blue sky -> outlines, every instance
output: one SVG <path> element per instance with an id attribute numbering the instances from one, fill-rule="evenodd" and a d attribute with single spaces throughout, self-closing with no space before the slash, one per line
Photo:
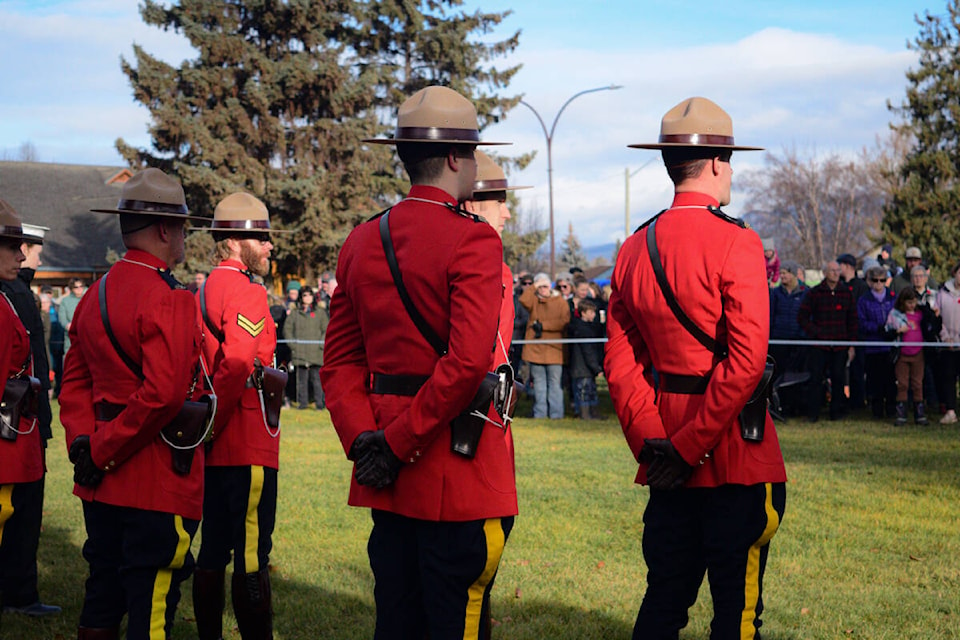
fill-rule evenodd
<path id="1" fill-rule="evenodd" d="M 715 100 L 733 116 L 736 141 L 765 147 L 774 154 L 793 147 L 806 154 L 855 153 L 884 136 L 893 117 L 885 103 L 902 101 L 906 84 L 904 73 L 917 59 L 905 45 L 919 33 L 913 16 L 926 10 L 945 14 L 946 0 L 810 0 L 695 2 L 688 0 L 469 0 L 468 6 L 490 11 L 514 11 L 490 40 L 521 30 L 520 47 L 513 57 L 497 65 L 523 64 L 510 89 L 523 95 L 549 125 L 566 99 L 579 91 L 616 83 L 624 88 L 582 96 L 569 105 L 558 122 L 553 145 L 555 223 L 559 240 L 570 222 L 584 246 L 602 244 L 624 236 L 625 171 L 645 167 L 630 180 L 631 227 L 668 204 L 671 189 L 654 152 L 627 149 L 626 144 L 656 140 L 661 114 L 684 98 L 699 94 Z M 147 111 L 132 101 L 130 88 L 118 65 L 121 55 L 131 59 L 133 42 L 174 64 L 193 52 L 178 36 L 142 25 L 134 0 L 0 0 L 0 157 L 15 158 L 21 143 L 32 143 L 41 161 L 120 165 L 113 143 L 118 138 L 146 147 Z M 532 113 L 521 106 L 483 134 L 489 139 L 513 141 L 515 153 L 537 150 L 538 158 L 512 181 L 535 188 L 519 192 L 522 212 L 548 220 L 547 167 L 544 134 Z M 742 153 L 734 157 L 735 172 L 763 167 L 763 153 Z M 735 191 L 730 211 L 735 214 L 746 204 Z"/>

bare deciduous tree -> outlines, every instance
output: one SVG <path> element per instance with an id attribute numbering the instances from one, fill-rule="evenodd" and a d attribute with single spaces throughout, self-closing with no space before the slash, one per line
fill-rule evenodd
<path id="1" fill-rule="evenodd" d="M 874 151 L 863 150 L 855 159 L 845 158 L 837 154 L 819 157 L 813 153 L 804 156 L 795 149 L 786 149 L 779 155 L 770 153 L 765 156 L 765 169 L 748 172 L 737 184 L 748 193 L 748 213 L 744 217 L 763 237 L 775 237 L 781 259 L 794 259 L 809 267 L 818 267 L 842 253 L 864 256 L 879 240 L 883 205 L 890 194 L 890 181 L 896 173 L 890 169 L 898 163 L 893 145 L 879 144 Z"/>

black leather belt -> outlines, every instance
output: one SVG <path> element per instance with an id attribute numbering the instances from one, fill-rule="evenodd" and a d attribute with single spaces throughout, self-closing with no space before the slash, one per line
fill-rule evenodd
<path id="1" fill-rule="evenodd" d="M 428 380 L 430 376 L 412 375 L 397 375 L 377 373 L 373 373 L 371 377 L 370 386 L 370 392 L 377 394 L 385 394 L 405 396 L 415 396 L 419 390 Z"/>
<path id="2" fill-rule="evenodd" d="M 113 421 L 126 407 L 125 405 L 121 405 L 105 402 L 99 402 L 94 405 L 95 413 L 95 419 L 99 421 Z"/>
<path id="3" fill-rule="evenodd" d="M 660 372 L 660 391 L 669 393 L 695 395 L 701 395 L 705 393 L 711 375 L 701 376 L 669 374 Z"/>

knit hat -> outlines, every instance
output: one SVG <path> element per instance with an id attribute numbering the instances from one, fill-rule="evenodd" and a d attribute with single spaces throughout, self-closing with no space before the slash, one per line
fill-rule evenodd
<path id="1" fill-rule="evenodd" d="M 534 286 L 539 286 L 540 284 L 544 284 L 551 285 L 551 281 L 549 277 L 546 273 L 540 272 L 542 273 L 538 273 L 534 276 L 533 283 Z"/>
<path id="2" fill-rule="evenodd" d="M 763 238 L 762 243 L 764 251 L 770 251 L 775 250 L 775 238 Z"/>
<path id="3" fill-rule="evenodd" d="M 785 260 L 781 261 L 780 268 L 781 271 L 786 271 L 795 275 L 800 268 L 800 264 L 798 262 L 791 260 Z"/>
<path id="4" fill-rule="evenodd" d="M 845 253 L 838 256 L 836 260 L 839 264 L 846 264 L 850 266 L 856 267 L 856 259 L 853 255 L 848 253 Z"/>

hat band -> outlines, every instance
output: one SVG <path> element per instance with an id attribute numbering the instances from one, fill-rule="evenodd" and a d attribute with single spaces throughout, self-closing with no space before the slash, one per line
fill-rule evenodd
<path id="1" fill-rule="evenodd" d="M 213 220 L 212 229 L 237 229 L 260 230 L 270 230 L 269 220 Z"/>
<path id="2" fill-rule="evenodd" d="M 734 146 L 734 136 L 730 136 L 711 134 L 695 134 L 661 134 L 660 139 L 660 144 L 681 144 L 711 146 Z"/>
<path id="3" fill-rule="evenodd" d="M 482 180 L 474 182 L 474 191 L 491 190 L 506 190 L 508 184 L 506 179 L 498 179 L 494 180 Z"/>
<path id="4" fill-rule="evenodd" d="M 4 225 L 0 227 L 0 235 L 9 236 L 20 236 L 25 235 L 21 226 L 12 226 Z"/>
<path id="5" fill-rule="evenodd" d="M 117 206 L 118 210 L 128 211 L 155 212 L 167 213 L 186 216 L 189 213 L 186 204 L 173 204 L 138 200 L 124 199 L 120 199 Z"/>
<path id="6" fill-rule="evenodd" d="M 442 142 L 452 140 L 462 140 L 466 141 L 479 142 L 479 131 L 472 129 L 446 128 L 431 127 L 397 127 L 395 137 L 398 140 L 412 139 Z"/>

